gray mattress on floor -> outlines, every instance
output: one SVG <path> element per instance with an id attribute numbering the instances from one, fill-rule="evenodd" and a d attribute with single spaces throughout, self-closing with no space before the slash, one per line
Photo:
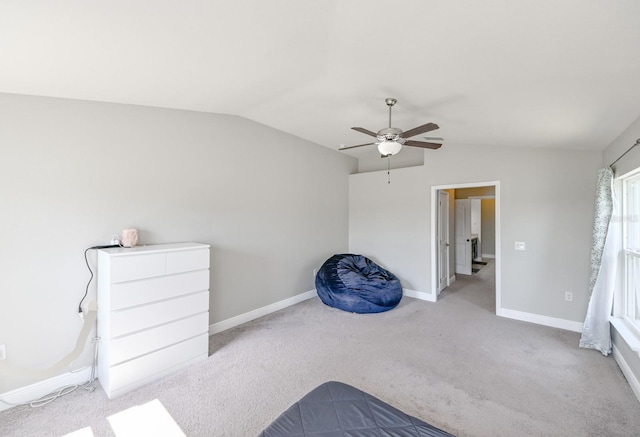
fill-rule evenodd
<path id="1" fill-rule="evenodd" d="M 384 402 L 362 391 L 343 383 L 332 381 L 321 385 L 310 392 L 284 412 L 259 435 L 259 437 L 338 437 L 399 436 L 440 437 L 452 435 L 404 413 Z"/>

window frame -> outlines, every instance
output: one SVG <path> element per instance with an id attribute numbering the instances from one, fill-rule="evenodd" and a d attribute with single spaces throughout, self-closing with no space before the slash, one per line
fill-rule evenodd
<path id="1" fill-rule="evenodd" d="M 636 179 L 640 179 L 640 167 L 615 179 L 616 192 L 620 193 L 619 202 L 613 202 L 618 214 L 621 231 L 619 238 L 620 256 L 617 270 L 619 277 L 614 294 L 614 309 L 613 314 L 610 318 L 610 323 L 620 337 L 634 353 L 640 356 L 640 324 L 628 317 L 628 307 L 630 303 L 628 292 L 629 283 L 628 262 L 631 257 L 635 257 L 636 251 L 628 249 L 628 239 L 630 222 L 629 205 L 629 182 Z M 619 354 L 614 343 L 613 348 L 614 355 Z M 640 196 L 637 205 L 640 209 Z M 640 227 L 640 220 L 636 221 Z"/>
<path id="2" fill-rule="evenodd" d="M 636 246 L 640 237 L 640 169 L 621 177 L 622 187 L 622 216 L 622 252 L 623 256 L 622 269 L 622 289 L 621 293 L 622 305 L 622 317 L 635 336 L 640 337 L 640 306 L 637 301 L 640 297 L 637 289 L 640 276 L 640 247 Z"/>

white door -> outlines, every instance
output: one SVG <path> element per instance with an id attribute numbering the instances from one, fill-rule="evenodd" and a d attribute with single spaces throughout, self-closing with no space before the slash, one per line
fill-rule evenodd
<path id="1" fill-rule="evenodd" d="M 456 262 L 455 269 L 456 274 L 460 274 L 471 275 L 472 271 L 471 246 L 471 207 L 469 199 L 457 199 L 455 202 L 455 259 Z"/>
<path id="2" fill-rule="evenodd" d="M 437 292 L 438 294 L 449 285 L 449 192 L 440 189 L 438 192 L 437 234 L 438 248 L 438 283 Z"/>

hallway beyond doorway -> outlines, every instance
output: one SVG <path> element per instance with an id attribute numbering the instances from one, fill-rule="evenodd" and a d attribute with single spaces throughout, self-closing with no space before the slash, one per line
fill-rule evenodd
<path id="1" fill-rule="evenodd" d="M 476 273 L 472 275 L 458 275 L 456 281 L 450 286 L 444 289 L 439 296 L 439 300 L 451 299 L 454 295 L 460 301 L 479 307 L 478 308 L 495 314 L 496 303 L 495 288 L 495 260 L 491 259 L 485 259 L 486 264 Z"/>

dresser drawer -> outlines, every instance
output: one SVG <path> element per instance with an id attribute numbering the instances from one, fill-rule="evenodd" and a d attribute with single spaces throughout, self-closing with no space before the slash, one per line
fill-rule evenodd
<path id="1" fill-rule="evenodd" d="M 208 348 L 208 334 L 203 334 L 196 337 L 155 352 L 115 366 L 110 367 L 110 392 L 116 391 L 128 385 L 139 383 L 140 379 L 144 379 L 151 380 L 155 375 L 164 374 L 172 368 L 179 368 L 181 364 L 200 355 L 204 355 L 205 359 Z"/>
<path id="2" fill-rule="evenodd" d="M 159 253 L 157 254 L 145 254 L 121 256 L 115 256 L 111 258 L 110 279 L 110 283 L 116 283 L 140 279 L 160 276 L 165 274 L 166 268 L 166 253 Z"/>
<path id="3" fill-rule="evenodd" d="M 167 252 L 166 267 L 166 274 L 172 274 L 190 271 L 198 269 L 208 269 L 210 265 L 209 262 L 209 249 L 202 249 L 200 250 L 191 250 L 172 252 Z"/>
<path id="4" fill-rule="evenodd" d="M 147 305 L 110 312 L 110 329 L 109 338 L 112 338 L 157 326 L 203 312 L 208 310 L 209 300 L 209 290 L 204 291 Z"/>
<path id="5" fill-rule="evenodd" d="M 172 298 L 187 294 L 209 289 L 209 269 L 191 272 L 142 280 L 112 284 L 110 297 L 112 310 L 118 310 L 134 306 Z"/>
<path id="6" fill-rule="evenodd" d="M 150 353 L 170 345 L 176 344 L 187 339 L 192 338 L 201 334 L 208 334 L 209 315 L 205 312 L 191 317 L 170 323 L 151 329 L 118 338 L 111 341 L 110 348 L 109 365 L 115 365 Z"/>

